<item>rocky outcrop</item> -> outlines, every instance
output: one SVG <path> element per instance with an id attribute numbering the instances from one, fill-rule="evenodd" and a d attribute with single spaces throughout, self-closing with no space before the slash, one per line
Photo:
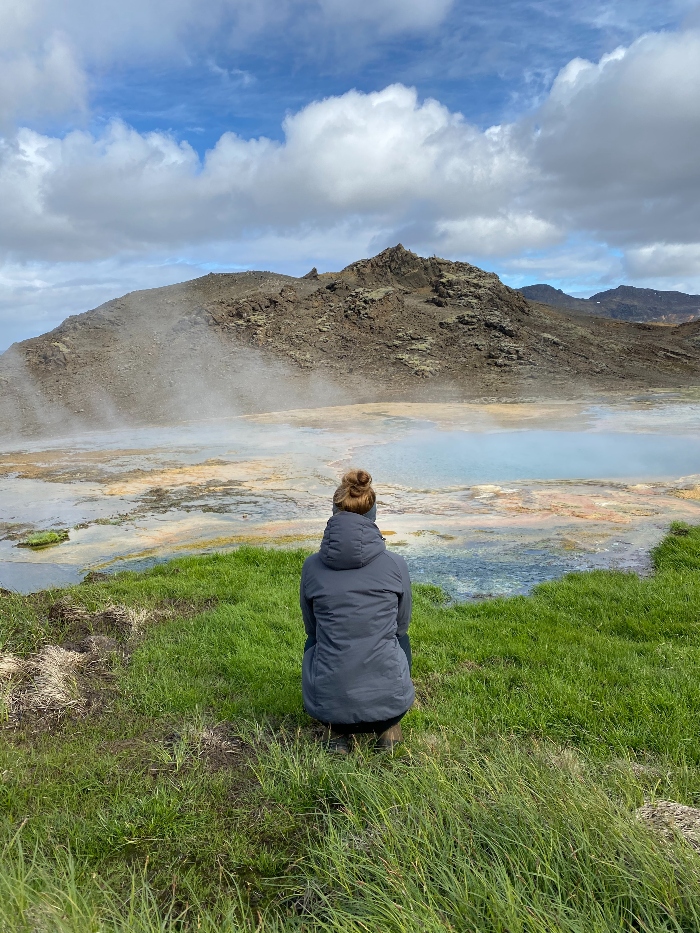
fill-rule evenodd
<path id="1" fill-rule="evenodd" d="M 66 321 L 53 332 L 16 345 L 0 358 L 0 433 L 55 433 L 117 423 L 159 423 L 227 414 L 384 399 L 435 400 L 493 397 L 575 396 L 587 391 L 697 385 L 700 381 L 700 322 L 673 327 L 625 323 L 563 311 L 531 303 L 492 274 L 467 263 L 420 257 L 399 245 L 335 273 L 312 272 L 301 278 L 258 272 L 210 275 L 184 284 L 132 294 Z"/>
<path id="2" fill-rule="evenodd" d="M 614 383 L 631 377 L 643 381 L 656 369 L 656 381 L 649 384 L 666 384 L 671 362 L 700 374 L 692 342 L 679 345 L 674 331 L 628 327 L 535 308 L 518 292 L 506 287 L 497 276 L 469 264 L 418 256 L 399 245 L 369 259 L 354 263 L 337 273 L 316 276 L 314 290 L 286 285 L 278 294 L 226 302 L 210 310 L 213 325 L 288 358 L 305 369 L 363 373 L 379 384 L 405 388 L 419 380 L 446 381 L 488 391 L 502 389 L 506 371 L 522 384 L 543 379 L 568 382 L 580 375 L 587 381 L 603 376 Z"/>

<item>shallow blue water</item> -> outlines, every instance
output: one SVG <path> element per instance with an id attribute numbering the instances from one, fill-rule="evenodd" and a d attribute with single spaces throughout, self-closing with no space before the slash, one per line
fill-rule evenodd
<path id="1" fill-rule="evenodd" d="M 30 593 L 53 587 L 63 587 L 78 583 L 83 579 L 85 572 L 75 565 L 58 563 L 34 563 L 22 561 L 0 561 L 0 588 L 23 593 Z"/>
<path id="2" fill-rule="evenodd" d="M 426 430 L 385 444 L 355 448 L 353 457 L 385 480 L 421 488 L 508 482 L 522 480 L 624 479 L 629 481 L 671 478 L 700 472 L 700 437 L 658 434 L 577 432 L 533 430 L 486 433 Z"/>
<path id="3" fill-rule="evenodd" d="M 567 573 L 610 568 L 647 572 L 651 570 L 651 563 L 647 549 L 630 547 L 626 541 L 612 541 L 604 553 L 569 552 L 558 551 L 544 545 L 539 546 L 515 541 L 500 536 L 491 542 L 474 541 L 471 546 L 444 551 L 439 554 L 424 553 L 419 555 L 404 553 L 414 583 L 426 583 L 440 586 L 453 599 L 459 600 L 527 594 L 538 584 L 560 577 Z"/>
<path id="4" fill-rule="evenodd" d="M 325 511 L 338 474 L 350 464 L 368 467 L 379 486 L 395 484 L 425 490 L 534 481 L 621 481 L 625 483 L 675 479 L 700 473 L 700 407 L 696 402 L 645 409 L 600 407 L 537 422 L 548 428 L 565 425 L 573 430 L 540 430 L 526 420 L 507 419 L 508 428 L 499 431 L 497 419 L 468 410 L 464 429 L 436 427 L 445 422 L 390 414 L 390 409 L 369 413 L 364 421 L 315 426 L 281 423 L 263 424 L 237 419 L 216 424 L 115 432 L 76 440 L 76 468 L 70 460 L 60 463 L 55 475 L 22 477 L 7 473 L 0 483 L 0 520 L 21 527 L 80 527 L 134 509 L 134 519 L 95 541 L 92 551 L 77 539 L 51 551 L 56 563 L 14 551 L 13 539 L 0 540 L 0 586 L 26 591 L 75 582 L 83 575 L 79 567 L 64 562 L 74 544 L 83 548 L 80 559 L 92 565 L 121 552 L 108 542 L 121 534 L 126 558 L 118 568 L 142 569 L 169 557 L 168 547 L 146 560 L 128 561 L 134 529 L 177 520 L 189 512 L 230 514 L 232 526 L 221 525 L 202 539 L 240 532 L 239 512 L 249 512 L 251 534 L 257 524 L 293 520 Z M 526 539 L 504 525 L 491 541 L 477 540 L 470 534 L 451 545 L 430 546 L 429 537 L 397 549 L 408 557 L 414 580 L 440 584 L 455 597 L 526 592 L 539 582 L 569 571 L 618 565 L 614 542 L 597 553 L 568 552 L 547 540 L 550 520 L 540 517 L 542 540 L 529 534 Z M 159 471 L 184 464 L 229 463 L 259 459 L 264 483 L 258 490 L 234 478 L 222 494 L 219 479 L 193 486 L 184 499 L 162 509 L 149 490 L 109 496 L 102 494 L 104 482 L 154 471 L 153 483 L 160 488 Z M 640 521 L 654 526 L 653 534 L 639 531 L 637 522 L 624 531 L 631 539 L 618 545 L 636 570 L 644 566 L 643 540 L 647 548 L 662 536 L 670 518 L 644 509 Z M 84 482 L 81 450 L 114 451 L 114 457 L 99 458 L 86 460 Z M 52 462 L 36 441 L 37 463 Z M 485 515 L 489 508 L 478 500 L 473 505 Z M 298 478 L 308 477 L 308 495 Z"/>

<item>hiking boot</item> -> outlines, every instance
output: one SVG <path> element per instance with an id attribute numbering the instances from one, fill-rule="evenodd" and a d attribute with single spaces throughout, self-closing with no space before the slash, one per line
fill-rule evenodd
<path id="1" fill-rule="evenodd" d="M 331 730 L 326 739 L 325 748 L 329 753 L 341 756 L 347 756 L 351 750 L 351 737 Z"/>
<path id="2" fill-rule="evenodd" d="M 379 735 L 375 743 L 375 751 L 393 751 L 394 747 L 403 741 L 402 729 L 400 724 L 396 724 Z"/>

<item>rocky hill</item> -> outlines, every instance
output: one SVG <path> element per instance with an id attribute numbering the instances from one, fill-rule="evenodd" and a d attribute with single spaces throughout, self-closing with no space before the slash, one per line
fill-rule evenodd
<path id="1" fill-rule="evenodd" d="M 588 299 L 579 299 L 567 294 L 563 290 L 555 288 L 547 284 L 538 284 L 517 289 L 518 291 L 530 301 L 568 310 L 573 310 L 588 314 L 595 313 Z"/>
<path id="2" fill-rule="evenodd" d="M 625 323 L 560 310 L 530 302 L 489 273 L 469 264 L 417 256 L 400 245 L 334 273 L 317 274 L 315 269 L 301 279 L 263 272 L 209 275 L 183 284 L 134 293 L 68 319 L 51 333 L 14 345 L 0 359 L 0 434 L 5 437 L 131 424 L 158 424 L 238 413 L 371 400 L 436 400 L 493 397 L 577 396 L 590 390 L 698 385 L 700 381 L 700 323 L 671 327 Z"/>
<path id="3" fill-rule="evenodd" d="M 624 286 L 600 292 L 587 299 L 578 299 L 546 284 L 539 284 L 518 289 L 528 300 L 556 307 L 633 322 L 682 323 L 700 319 L 700 295 L 692 295 L 675 291 L 663 291 Z"/>

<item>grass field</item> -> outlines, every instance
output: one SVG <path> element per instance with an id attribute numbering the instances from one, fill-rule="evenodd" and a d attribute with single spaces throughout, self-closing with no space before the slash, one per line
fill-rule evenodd
<path id="1" fill-rule="evenodd" d="M 0 651 L 17 659 L 44 657 L 46 644 L 73 644 L 107 606 L 131 607 L 137 631 L 114 627 L 115 642 L 101 663 L 83 673 L 84 695 L 63 718 L 25 711 L 18 723 L 12 716 L 13 681 L 7 666 L 3 685 L 5 728 L 0 736 L 0 931 L 317 931 L 586 931 L 700 931 L 700 857 L 685 841 L 659 839 L 633 813 L 647 800 L 665 799 L 700 806 L 700 529 L 676 526 L 655 552 L 655 576 L 603 572 L 573 575 L 539 587 L 531 596 L 452 606 L 436 588 L 417 587 L 411 631 L 418 702 L 405 720 L 406 745 L 399 755 L 377 757 L 363 744 L 345 761 L 330 757 L 320 748 L 317 729 L 300 708 L 300 659 L 304 637 L 296 599 L 303 552 L 243 548 L 231 554 L 181 559 L 155 569 L 34 597 L 0 596 Z M 49 610 L 60 596 L 70 611 Z"/>

